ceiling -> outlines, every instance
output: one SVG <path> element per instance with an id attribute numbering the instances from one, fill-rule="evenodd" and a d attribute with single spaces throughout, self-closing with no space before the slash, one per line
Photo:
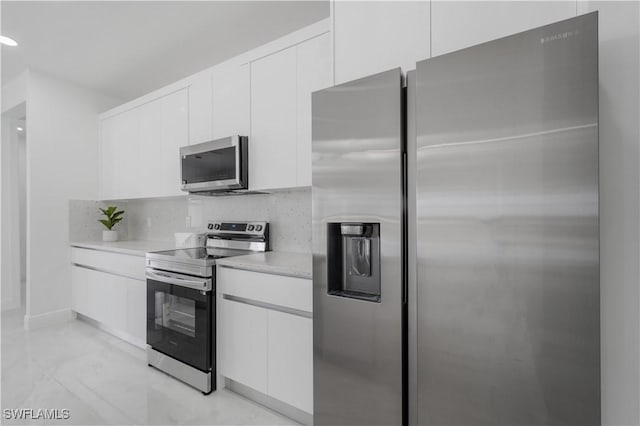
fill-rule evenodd
<path id="1" fill-rule="evenodd" d="M 2 34 L 15 39 L 20 45 L 14 48 L 2 47 L 2 81 L 9 81 L 27 68 L 34 69 L 126 101 L 221 62 L 229 58 L 329 16 L 329 2 L 325 1 L 4 1 L 0 2 Z"/>

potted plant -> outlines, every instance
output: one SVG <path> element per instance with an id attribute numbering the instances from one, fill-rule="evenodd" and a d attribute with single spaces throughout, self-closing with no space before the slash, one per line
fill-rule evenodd
<path id="1" fill-rule="evenodd" d="M 107 218 L 97 220 L 107 228 L 107 230 L 103 230 L 103 241 L 108 241 L 110 242 L 117 241 L 118 237 L 118 232 L 111 229 L 117 224 L 122 221 L 124 212 L 123 210 L 117 210 L 117 206 L 110 206 L 105 209 L 99 208 L 99 209 L 103 214 Z"/>

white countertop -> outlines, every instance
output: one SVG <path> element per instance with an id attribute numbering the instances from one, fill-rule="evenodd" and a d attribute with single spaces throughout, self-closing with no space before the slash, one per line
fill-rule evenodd
<path id="1" fill-rule="evenodd" d="M 217 265 L 239 269 L 289 276 L 308 279 L 312 279 L 312 255 L 308 254 L 281 252 L 275 252 L 260 253 L 230 257 L 216 260 Z"/>
<path id="2" fill-rule="evenodd" d="M 124 254 L 138 256 L 144 256 L 148 252 L 170 250 L 177 248 L 174 242 L 160 241 L 130 240 L 128 241 L 118 241 L 114 242 L 94 241 L 71 242 L 71 247 L 77 247 L 97 250 L 114 252 Z"/>

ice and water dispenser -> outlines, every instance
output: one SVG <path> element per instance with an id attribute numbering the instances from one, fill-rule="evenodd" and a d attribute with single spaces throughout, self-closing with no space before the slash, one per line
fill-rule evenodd
<path id="1" fill-rule="evenodd" d="M 349 223 L 329 223 L 327 232 L 328 240 L 327 250 L 328 270 L 327 291 L 331 295 L 376 302 L 380 302 L 381 296 L 380 265 L 380 223 Z"/>

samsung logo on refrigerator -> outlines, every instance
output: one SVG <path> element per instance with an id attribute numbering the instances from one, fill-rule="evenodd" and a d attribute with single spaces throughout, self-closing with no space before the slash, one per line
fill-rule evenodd
<path id="1" fill-rule="evenodd" d="M 579 30 L 572 30 L 574 31 L 570 31 L 559 33 L 552 35 L 540 38 L 540 43 L 543 44 L 551 42 L 562 39 L 565 39 L 579 34 Z"/>

